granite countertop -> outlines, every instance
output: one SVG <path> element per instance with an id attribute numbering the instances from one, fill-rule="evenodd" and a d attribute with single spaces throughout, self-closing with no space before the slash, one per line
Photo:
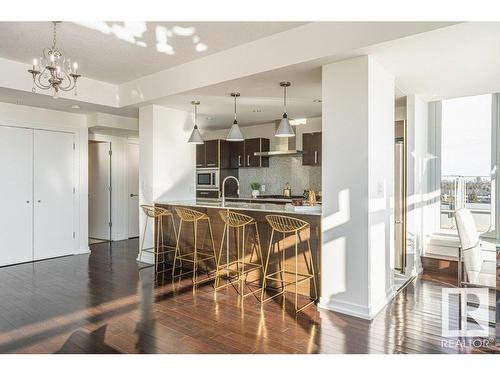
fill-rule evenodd
<path id="1" fill-rule="evenodd" d="M 220 200 L 202 199 L 204 200 L 167 201 L 156 201 L 155 204 L 166 205 L 174 205 L 192 207 L 215 208 L 254 211 L 258 211 L 271 212 L 285 214 L 313 215 L 320 216 L 321 214 L 321 205 L 310 207 L 309 206 L 295 207 L 289 205 L 266 203 L 260 203 L 226 202 L 224 206 Z"/>

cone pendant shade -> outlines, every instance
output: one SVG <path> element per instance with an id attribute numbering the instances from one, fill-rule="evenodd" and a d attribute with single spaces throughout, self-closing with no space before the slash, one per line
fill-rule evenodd
<path id="1" fill-rule="evenodd" d="M 199 131 L 198 127 L 195 125 L 189 138 L 188 143 L 195 144 L 203 144 L 204 142 Z"/>
<path id="2" fill-rule="evenodd" d="M 240 129 L 236 121 L 235 121 L 232 126 L 226 138 L 226 141 L 238 142 L 239 141 L 244 141 L 244 139 Z"/>
<path id="3" fill-rule="evenodd" d="M 283 117 L 275 134 L 276 137 L 294 137 L 295 135 L 294 131 L 293 130 L 287 117 L 286 112 L 283 116 Z"/>

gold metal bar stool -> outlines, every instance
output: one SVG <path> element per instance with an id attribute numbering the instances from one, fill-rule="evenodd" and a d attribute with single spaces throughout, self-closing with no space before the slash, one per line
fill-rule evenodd
<path id="1" fill-rule="evenodd" d="M 143 252 L 146 252 L 154 254 L 155 262 L 155 274 L 170 271 L 170 269 L 158 271 L 158 267 L 159 257 L 162 256 L 162 262 L 165 262 L 164 258 L 166 254 L 173 252 L 175 253 L 176 246 L 168 245 L 164 245 L 163 218 L 168 216 L 172 221 L 172 226 L 175 238 L 177 238 L 177 233 L 173 216 L 173 213 L 169 210 L 157 206 L 147 205 L 141 205 L 141 207 L 146 216 L 139 256 L 139 262 L 142 262 L 142 258 Z M 152 248 L 144 248 L 144 243 L 148 222 L 151 217 L 153 220 L 153 225 L 156 220 L 156 241 Z"/>
<path id="2" fill-rule="evenodd" d="M 176 248 L 174 258 L 174 263 L 172 271 L 172 277 L 180 277 L 186 274 L 192 273 L 193 284 L 196 285 L 200 283 L 203 283 L 216 277 L 216 271 L 218 267 L 218 261 L 214 244 L 213 235 L 210 219 L 208 215 L 202 212 L 182 207 L 176 207 L 175 210 L 177 214 L 180 218 L 180 222 L 177 235 Z M 206 221 L 211 240 L 212 254 L 207 253 L 198 249 L 198 226 L 200 221 Z M 183 222 L 193 223 L 193 251 L 188 253 L 182 253 L 180 244 Z M 198 265 L 212 259 L 216 265 L 212 276 L 205 265 L 205 271 L 208 277 L 198 280 Z M 185 272 L 181 268 L 181 273 L 177 275 L 175 273 L 177 259 L 181 262 L 184 261 L 193 264 L 193 269 Z M 204 245 L 204 241 L 202 242 L 202 249 Z"/>
<path id="3" fill-rule="evenodd" d="M 220 288 L 238 283 L 239 288 L 238 292 L 243 298 L 248 296 L 253 295 L 261 290 L 260 285 L 257 289 L 244 293 L 244 286 L 249 287 L 259 279 L 248 281 L 248 275 L 253 272 L 259 270 L 263 275 L 263 260 L 259 233 L 256 220 L 252 217 L 229 210 L 219 211 L 219 214 L 224 223 L 224 228 L 219 253 L 219 264 L 216 277 L 215 290 Z M 249 260 L 247 262 L 245 251 L 251 227 L 254 231 L 254 242 L 250 254 Z M 229 236 L 231 227 L 235 230 L 236 252 L 231 261 L 230 248 L 230 241 Z M 222 257 L 222 252 L 224 245 L 224 240 L 226 240 L 226 255 L 225 259 L 226 263 L 221 265 Z M 223 285 L 219 285 L 221 277 L 226 276 L 228 282 Z M 254 253 L 257 261 L 253 263 Z M 240 233 L 242 234 L 240 241 Z"/>
<path id="4" fill-rule="evenodd" d="M 262 290 L 261 302 L 264 303 L 286 292 L 286 287 L 293 284 L 295 287 L 295 311 L 297 313 L 314 303 L 318 297 L 314 266 L 314 261 L 312 255 L 309 237 L 307 240 L 307 251 L 310 257 L 310 262 L 308 262 L 305 252 L 303 253 L 308 272 L 303 274 L 298 271 L 298 245 L 301 241 L 299 232 L 303 230 L 310 230 L 310 224 L 302 220 L 292 217 L 277 215 L 267 215 L 266 218 L 272 229 L 269 245 L 269 249 L 264 271 Z M 281 249 L 281 258 L 277 253 L 279 261 L 279 267 L 278 271 L 268 274 L 270 256 L 274 251 L 275 246 L 273 240 L 275 232 L 283 233 L 283 249 Z M 299 308 L 298 305 L 298 285 L 306 281 L 312 279 L 314 286 L 314 299 Z M 295 270 L 287 270 L 285 267 L 286 255 L 286 248 L 285 246 L 286 234 L 293 234 L 295 241 Z M 266 280 L 276 281 L 281 283 L 281 291 L 264 300 L 264 295 L 266 288 Z M 287 281 L 286 277 L 287 273 L 295 276 L 293 281 Z M 278 252 L 280 251 L 278 242 Z M 275 277 L 279 274 L 279 278 Z"/>

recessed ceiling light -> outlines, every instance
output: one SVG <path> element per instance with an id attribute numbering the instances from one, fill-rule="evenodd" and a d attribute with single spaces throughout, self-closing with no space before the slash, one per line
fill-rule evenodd
<path id="1" fill-rule="evenodd" d="M 205 119 L 211 121 L 209 120 L 213 120 L 213 117 L 206 117 Z"/>
<path id="2" fill-rule="evenodd" d="M 253 109 L 252 112 L 256 113 L 260 113 L 263 111 L 260 109 Z"/>
<path id="3" fill-rule="evenodd" d="M 314 99 L 313 102 L 316 103 L 322 103 L 322 100 L 320 99 Z"/>
<path id="4" fill-rule="evenodd" d="M 81 107 L 80 106 L 75 104 L 76 105 L 71 105 L 70 108 L 73 109 L 80 109 Z"/>

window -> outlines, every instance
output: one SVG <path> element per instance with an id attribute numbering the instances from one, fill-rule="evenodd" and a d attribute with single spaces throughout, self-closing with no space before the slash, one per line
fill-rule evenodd
<path id="1" fill-rule="evenodd" d="M 441 229 L 456 229 L 453 214 L 456 209 L 464 207 L 472 212 L 479 232 L 488 232 L 494 230 L 494 220 L 491 207 L 493 194 L 491 174 L 492 116 L 491 118 L 492 95 L 475 96 L 442 101 L 441 144 L 441 182 L 440 223 Z"/>

